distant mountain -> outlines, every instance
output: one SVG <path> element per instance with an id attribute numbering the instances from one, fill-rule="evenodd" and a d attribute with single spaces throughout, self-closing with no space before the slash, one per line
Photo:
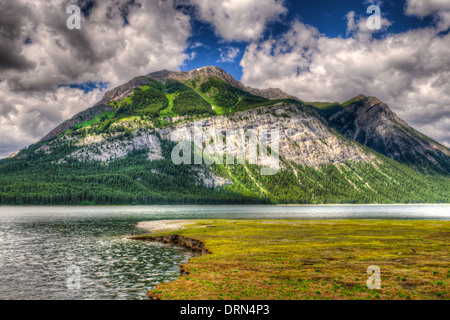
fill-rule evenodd
<path id="1" fill-rule="evenodd" d="M 360 95 L 342 104 L 332 103 L 327 105 L 315 103 L 320 112 L 325 118 L 328 124 L 346 136 L 363 144 L 395 160 L 412 166 L 420 170 L 432 170 L 447 174 L 450 174 L 450 150 L 412 128 L 392 111 L 389 106 L 376 98 Z"/>
<path id="2" fill-rule="evenodd" d="M 314 107 L 277 89 L 260 90 L 246 87 L 218 67 L 206 67 L 188 72 L 173 72 L 165 70 L 138 77 L 125 84 L 106 93 L 101 101 L 58 126 L 38 143 L 23 150 L 13 157 L 0 161 L 0 204 L 134 204 L 199 203 L 372 203 L 450 202 L 450 178 L 448 174 L 449 150 L 409 127 L 392 113 L 387 106 L 374 98 L 357 97 L 344 104 L 334 103 L 313 103 Z M 250 164 L 248 153 L 245 164 L 175 165 L 171 159 L 171 152 L 180 139 L 171 134 L 180 130 L 192 134 L 195 120 L 203 120 L 205 130 L 214 129 L 220 132 L 243 129 L 265 130 L 278 129 L 280 166 L 278 173 L 272 176 L 261 175 L 261 165 Z M 276 136 L 269 135 L 267 143 L 270 147 Z M 409 158 L 408 152 L 421 160 L 416 162 Z"/>

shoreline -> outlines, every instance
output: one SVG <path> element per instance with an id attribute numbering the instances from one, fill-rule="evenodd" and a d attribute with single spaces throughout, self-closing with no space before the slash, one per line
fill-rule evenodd
<path id="1" fill-rule="evenodd" d="M 192 251 L 193 252 L 199 252 L 201 256 L 212 253 L 206 246 L 204 242 L 198 240 L 177 235 L 157 236 L 146 235 L 142 236 L 137 236 L 129 237 L 129 239 L 137 241 L 147 241 L 170 244 L 177 245 Z M 185 229 L 186 226 L 193 224 L 193 220 L 160 220 L 156 221 L 138 222 L 136 228 L 153 233 L 162 233 L 170 231 L 179 231 Z M 151 290 L 148 290 L 147 295 L 150 300 L 160 300 L 161 298 Z M 191 273 L 186 270 L 184 265 L 180 265 L 180 278 Z M 188 260 L 187 265 L 191 262 L 192 257 Z"/>
<path id="2" fill-rule="evenodd" d="M 198 206 L 203 207 L 236 207 L 240 206 L 245 207 L 343 207 L 366 206 L 446 206 L 450 205 L 450 201 L 449 203 L 404 203 L 382 204 L 359 203 L 357 204 L 222 204 L 218 205 L 214 204 L 159 204 L 137 205 L 130 204 L 120 205 L 68 205 L 64 204 L 58 205 L 59 204 L 25 205 L 20 204 L 16 205 L 6 204 L 0 204 L 0 208 L 5 207 L 31 207 L 29 208 L 38 207 L 36 208 L 45 207 L 56 207 L 79 208 L 105 208 L 112 207 L 110 208 L 121 207 L 137 207 L 135 208 L 144 207 L 194 207 Z"/>

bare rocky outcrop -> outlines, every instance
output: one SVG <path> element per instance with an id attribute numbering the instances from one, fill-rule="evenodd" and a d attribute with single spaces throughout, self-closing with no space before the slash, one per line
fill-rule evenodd
<path id="1" fill-rule="evenodd" d="M 259 132 L 263 129 L 269 131 L 278 129 L 279 135 L 280 156 L 285 160 L 300 165 L 315 167 L 328 164 L 341 164 L 347 161 L 362 161 L 366 162 L 373 161 L 375 157 L 361 148 L 358 144 L 337 135 L 316 115 L 301 105 L 285 105 L 281 104 L 270 108 L 261 108 L 226 116 L 219 116 L 203 119 L 202 124 L 203 129 L 206 133 L 210 128 L 225 134 L 227 130 L 252 129 Z M 194 123 L 186 122 L 176 126 L 159 130 L 159 136 L 163 139 L 173 139 L 172 133 L 176 130 L 189 133 L 193 138 Z M 269 134 L 267 143 L 270 147 L 272 143 L 272 138 Z M 249 155 L 247 148 L 245 155 Z M 233 155 L 237 156 L 235 149 Z"/>
<path id="2" fill-rule="evenodd" d="M 188 249 L 194 252 L 198 252 L 203 255 L 207 254 L 211 254 L 212 252 L 206 248 L 205 244 L 201 241 L 194 239 L 178 235 L 167 235 L 165 236 L 156 236 L 134 237 L 132 238 L 133 240 L 157 242 L 174 244 Z"/>
<path id="3" fill-rule="evenodd" d="M 11 159 L 17 156 L 20 151 L 16 151 L 10 154 L 10 155 L 5 158 L 7 159 Z"/>
<path id="4" fill-rule="evenodd" d="M 87 144 L 83 145 L 83 147 L 67 157 L 85 161 L 90 161 L 105 162 L 126 157 L 131 152 L 144 149 L 148 149 L 148 160 L 159 160 L 163 159 L 162 154 L 161 143 L 158 137 L 156 136 L 154 131 L 149 131 L 147 132 L 137 132 L 128 138 L 119 135 L 111 139 L 106 139 L 104 138 L 99 140 L 91 139 L 92 143 L 91 144 L 87 138 L 82 141 Z"/>

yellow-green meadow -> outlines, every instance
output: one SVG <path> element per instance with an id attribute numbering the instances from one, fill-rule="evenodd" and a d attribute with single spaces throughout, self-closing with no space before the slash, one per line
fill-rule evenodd
<path id="1" fill-rule="evenodd" d="M 249 299 L 253 300 L 264 299 L 296 300 L 305 299 L 450 299 L 450 292 L 450 221 L 362 220 L 311 221 L 287 220 L 193 220 L 186 225 L 185 229 L 157 234 L 161 235 L 175 234 L 202 241 L 212 254 L 194 258 L 183 267 L 184 275 L 175 281 L 158 285 L 151 293 L 162 299 Z M 367 272 L 368 266 L 378 266 L 381 271 L 381 289 L 368 290 L 367 281 L 370 276 Z"/>

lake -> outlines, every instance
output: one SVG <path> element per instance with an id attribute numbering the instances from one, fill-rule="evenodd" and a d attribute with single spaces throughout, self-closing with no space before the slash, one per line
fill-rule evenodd
<path id="1" fill-rule="evenodd" d="M 144 233 L 134 227 L 138 221 L 173 219 L 367 219 L 399 219 L 450 220 L 450 205 L 343 205 L 341 206 L 144 206 L 122 207 L 20 207 L 0 206 L 0 299 L 146 299 L 146 292 L 160 283 L 176 279 L 179 275 L 179 266 L 189 261 L 193 254 L 182 248 L 163 244 L 135 241 L 126 239 L 126 235 Z M 80 272 L 80 288 L 68 289 L 67 279 L 74 274 L 67 272 L 75 266 Z"/>

